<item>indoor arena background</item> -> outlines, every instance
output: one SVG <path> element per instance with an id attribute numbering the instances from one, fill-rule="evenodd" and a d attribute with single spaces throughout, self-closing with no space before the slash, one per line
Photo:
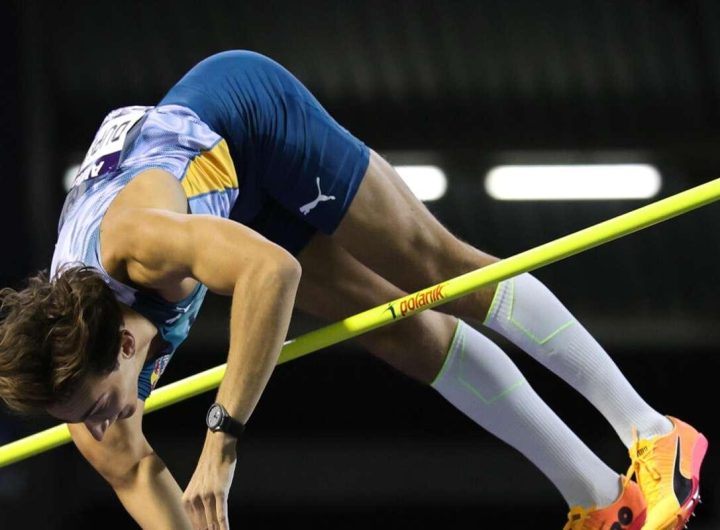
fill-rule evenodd
<path id="1" fill-rule="evenodd" d="M 0 164 L 0 286 L 20 287 L 28 274 L 49 266 L 68 168 L 79 162 L 108 110 L 131 104 L 153 105 L 189 67 L 213 52 L 236 48 L 256 50 L 279 61 L 304 82 L 340 123 L 395 164 L 435 164 L 447 173 L 447 192 L 427 206 L 458 235 L 492 254 L 507 256 L 720 176 L 720 1 L 587 0 L 307 1 L 103 2 L 20 0 L 3 3 L 0 19 Z M 396 373 L 349 341 L 278 368 L 247 427 L 231 492 L 230 519 L 233 528 L 262 529 L 309 523 L 314 528 L 509 528 L 560 529 L 567 510 L 551 483 L 518 454 L 472 424 L 431 390 Z M 702 485 L 704 501 L 690 530 L 720 528 L 718 377 L 720 360 L 720 207 L 718 203 L 537 271 L 607 349 L 642 395 L 660 411 L 681 417 L 704 431 L 711 442 Z M 0 528 L 59 529 L 135 528 L 110 489 L 70 445 L 0 470 Z M 659 169 L 663 180 L 659 195 L 649 200 L 558 201 L 496 201 L 483 187 L 487 170 L 502 163 L 650 163 Z M 609 426 L 585 400 L 514 347 L 501 342 L 538 391 L 589 446 L 620 473 L 628 467 L 627 453 Z M 147 437 L 184 487 L 191 476 L 205 434 L 204 415 L 213 395 L 209 393 L 146 417 Z M 210 294 L 188 341 L 179 350 L 160 384 L 221 364 L 226 356 L 229 301 Z M 0 414 L 0 444 L 51 425 Z M 319 323 L 297 314 L 289 336 L 319 327 Z"/>

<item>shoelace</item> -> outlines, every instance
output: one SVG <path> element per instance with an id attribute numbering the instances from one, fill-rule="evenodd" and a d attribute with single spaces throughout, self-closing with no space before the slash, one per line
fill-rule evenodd
<path id="1" fill-rule="evenodd" d="M 628 481 L 635 475 L 649 505 L 652 505 L 656 503 L 660 494 L 661 475 L 653 463 L 654 459 L 654 444 L 648 440 L 639 440 L 637 430 L 634 426 L 632 430 L 633 438 L 633 450 L 630 454 L 631 460 L 631 464 L 626 477 Z"/>
<path id="2" fill-rule="evenodd" d="M 568 514 L 568 521 L 562 530 L 582 530 L 583 524 L 593 511 L 598 509 L 594 506 L 588 509 L 581 506 L 576 506 L 571 508 L 570 512 Z M 622 490 L 624 492 L 632 477 L 629 470 L 628 473 L 623 477 Z"/>
<path id="3" fill-rule="evenodd" d="M 590 509 L 586 509 L 581 506 L 574 506 L 568 514 L 568 521 L 562 530 L 581 530 L 583 522 L 586 520 L 592 510 Z"/>

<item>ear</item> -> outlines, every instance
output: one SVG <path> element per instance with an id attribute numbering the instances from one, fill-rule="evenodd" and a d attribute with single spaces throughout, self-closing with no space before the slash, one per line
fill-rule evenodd
<path id="1" fill-rule="evenodd" d="M 122 328 L 121 332 L 120 345 L 120 350 L 119 355 L 123 358 L 128 359 L 134 357 L 136 350 L 136 345 L 135 338 L 131 331 Z"/>

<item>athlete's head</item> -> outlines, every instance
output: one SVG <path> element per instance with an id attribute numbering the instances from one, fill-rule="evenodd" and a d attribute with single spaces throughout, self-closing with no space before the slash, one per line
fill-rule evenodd
<path id="1" fill-rule="evenodd" d="M 135 336 L 125 327 L 122 307 L 97 271 L 87 266 L 73 266 L 65 269 L 51 281 L 44 271 L 29 279 L 27 288 L 19 291 L 7 288 L 0 290 L 0 397 L 12 411 L 27 414 L 48 413 L 57 418 L 72 423 L 84 423 L 96 439 L 101 439 L 109 424 L 133 414 L 137 398 L 137 379 L 139 370 L 135 357 Z"/>

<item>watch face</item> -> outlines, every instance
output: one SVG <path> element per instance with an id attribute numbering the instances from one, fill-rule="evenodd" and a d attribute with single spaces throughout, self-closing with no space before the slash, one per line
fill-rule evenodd
<path id="1" fill-rule="evenodd" d="M 213 429 L 219 427 L 222 421 L 223 417 L 223 413 L 221 407 L 217 405 L 213 405 L 209 410 L 207 416 L 207 424 L 210 429 Z"/>

